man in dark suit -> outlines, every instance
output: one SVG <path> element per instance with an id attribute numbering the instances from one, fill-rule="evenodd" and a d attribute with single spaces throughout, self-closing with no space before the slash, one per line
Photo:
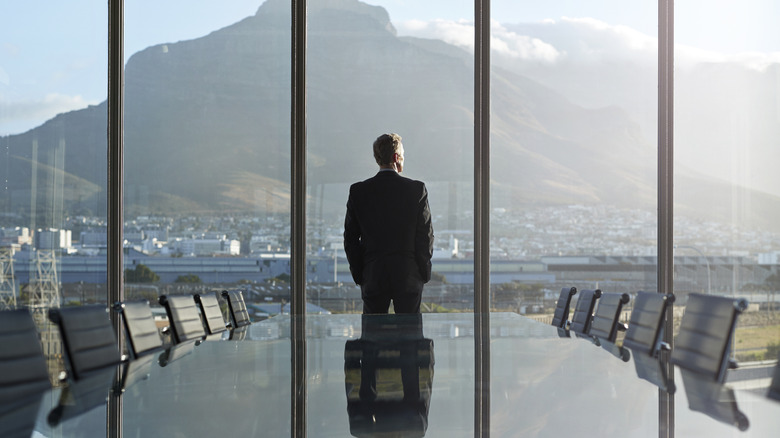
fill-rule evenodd
<path id="1" fill-rule="evenodd" d="M 350 189 L 345 222 L 344 245 L 352 276 L 356 284 L 360 285 L 364 304 L 363 313 L 387 313 L 391 299 L 396 313 L 419 313 L 423 286 L 431 277 L 431 260 L 433 249 L 433 231 L 425 184 L 402 176 L 404 153 L 401 137 L 396 134 L 384 134 L 377 138 L 373 145 L 375 159 L 380 168 L 378 174 L 365 181 L 353 184 Z"/>

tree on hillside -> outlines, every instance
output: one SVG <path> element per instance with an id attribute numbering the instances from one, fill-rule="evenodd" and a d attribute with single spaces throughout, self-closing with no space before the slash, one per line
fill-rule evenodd
<path id="1" fill-rule="evenodd" d="M 201 279 L 196 275 L 192 274 L 189 274 L 185 275 L 181 275 L 176 278 L 175 283 L 181 283 L 198 284 L 202 283 Z"/>
<path id="2" fill-rule="evenodd" d="M 125 269 L 124 276 L 125 274 L 125 281 L 128 283 L 153 283 L 159 281 L 160 277 L 158 275 L 145 265 L 141 264 L 137 264 L 135 269 Z"/>

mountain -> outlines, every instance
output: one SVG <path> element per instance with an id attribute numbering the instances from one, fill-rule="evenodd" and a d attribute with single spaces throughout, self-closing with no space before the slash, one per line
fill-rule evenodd
<path id="1" fill-rule="evenodd" d="M 133 55 L 126 64 L 125 131 L 125 194 L 127 215 L 241 211 L 285 211 L 289 210 L 290 150 L 290 7 L 286 0 L 268 0 L 250 17 L 198 39 L 153 46 Z M 382 132 L 399 132 L 404 138 L 408 176 L 463 191 L 469 199 L 473 176 L 473 65 L 469 53 L 440 41 L 398 36 L 385 9 L 351 0 L 328 0 L 309 5 L 307 77 L 308 178 L 313 196 L 317 183 L 341 187 L 372 175 L 376 167 L 370 151 L 372 140 Z M 532 203 L 603 203 L 624 207 L 656 209 L 656 147 L 627 112 L 615 105 L 594 109 L 576 105 L 555 90 L 516 72 L 495 66 L 492 73 L 491 174 L 496 208 Z M 0 201 L 3 212 L 29 212 L 34 143 L 37 147 L 38 188 L 59 177 L 66 182 L 63 193 L 43 192 L 34 201 L 43 212 L 60 196 L 67 212 L 77 214 L 105 203 L 106 103 L 58 116 L 28 133 L 0 138 L 9 164 L 0 168 L 0 178 L 10 184 Z M 319 206 L 335 213 L 342 212 L 347 192 L 330 190 Z M 780 198 L 762 195 L 762 213 L 780 213 Z M 711 200 L 705 195 L 689 199 L 683 209 L 696 214 Z M 691 185 L 704 183 L 690 174 Z M 440 206 L 453 200 L 437 200 Z"/>

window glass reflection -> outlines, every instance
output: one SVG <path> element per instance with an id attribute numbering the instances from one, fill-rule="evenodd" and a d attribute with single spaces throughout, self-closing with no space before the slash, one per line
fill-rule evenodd
<path id="1" fill-rule="evenodd" d="M 573 287 L 579 292 L 571 298 L 568 320 L 579 319 L 588 322 L 586 296 L 635 297 L 638 291 L 657 291 L 657 133 L 657 2 L 632 2 L 629 8 L 622 2 L 607 0 L 583 2 L 521 2 L 497 0 L 491 2 L 491 192 L 490 253 L 491 311 L 518 313 L 538 321 L 537 330 L 552 323 L 558 299 L 563 293 L 565 302 Z M 514 406 L 527 403 L 528 394 L 544 382 L 543 376 L 521 377 L 515 368 L 504 366 L 513 346 L 491 345 L 491 430 L 499 433 L 529 426 L 518 424 Z M 631 299 L 618 312 L 618 320 L 626 324 L 633 308 Z M 536 427 L 552 430 L 561 422 L 540 420 Z M 609 403 L 595 390 L 587 396 L 599 403 Z M 499 324 L 507 315 L 493 313 L 490 325 Z M 580 342 L 579 335 L 560 329 L 559 333 Z M 573 398 L 581 395 L 577 390 L 566 393 Z M 617 342 L 621 343 L 625 332 L 618 331 Z M 562 343 L 555 355 L 570 347 Z M 565 362 L 557 359 L 552 371 Z"/>
<path id="2" fill-rule="evenodd" d="M 426 183 L 435 237 L 431 281 L 424 286 L 421 308 L 423 312 L 460 312 L 473 310 L 473 4 L 469 2 L 426 2 L 412 5 L 399 2 L 369 2 L 377 5 L 345 0 L 334 2 L 311 1 L 308 6 L 307 110 L 308 114 L 307 285 L 308 313 L 362 312 L 361 289 L 353 281 L 343 247 L 346 206 L 350 184 L 373 177 L 379 169 L 373 157 L 372 144 L 382 133 L 398 133 L 402 138 L 404 153 L 403 176 Z"/>
<path id="3" fill-rule="evenodd" d="M 61 339 L 48 317 L 48 309 L 106 302 L 106 177 L 107 173 L 106 132 L 106 111 L 107 17 L 106 2 L 83 0 L 78 5 L 52 4 L 45 8 L 25 3 L 5 3 L 0 9 L 3 18 L 0 28 L 0 197 L 0 309 L 27 308 L 33 314 L 52 380 L 63 368 Z"/>
<path id="4" fill-rule="evenodd" d="M 124 236 L 125 295 L 127 300 L 147 299 L 156 306 L 158 296 L 241 290 L 251 317 L 255 321 L 279 315 L 289 301 L 290 177 L 290 7 L 289 2 L 256 0 L 230 3 L 208 2 L 181 10 L 174 5 L 151 2 L 126 2 L 126 34 Z M 218 294 L 224 312 L 228 307 Z"/>
<path id="5" fill-rule="evenodd" d="M 491 147 L 491 286 L 493 310 L 519 312 L 549 323 L 560 289 L 573 287 L 633 294 L 640 290 L 656 290 L 657 239 L 656 190 L 657 47 L 655 2 L 643 2 L 626 9 L 609 0 L 574 4 L 570 2 L 522 3 L 497 0 L 492 2 Z"/>
<path id="6" fill-rule="evenodd" d="M 744 368 L 761 367 L 762 361 L 775 361 L 780 353 L 780 304 L 776 293 L 780 288 L 780 227 L 775 219 L 780 211 L 780 180 L 774 166 L 780 159 L 776 138 L 780 121 L 779 89 L 780 63 L 777 53 L 780 42 L 772 24 L 780 17 L 780 10 L 774 3 L 755 0 L 741 3 L 738 8 L 701 1 L 678 3 L 676 7 L 675 60 L 675 159 L 674 287 L 681 309 L 690 293 L 744 298 L 750 301 L 747 310 L 740 316 L 732 348 L 732 357 Z M 750 389 L 767 385 L 754 379 L 745 379 L 740 369 L 729 372 L 727 379 L 739 388 Z M 683 314 L 675 312 L 676 321 Z"/>

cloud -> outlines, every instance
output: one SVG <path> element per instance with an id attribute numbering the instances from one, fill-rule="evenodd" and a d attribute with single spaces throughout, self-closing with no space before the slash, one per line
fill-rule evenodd
<path id="1" fill-rule="evenodd" d="M 98 102 L 88 102 L 80 95 L 71 96 L 57 93 L 51 93 L 39 99 L 28 99 L 13 101 L 8 100 L 0 94 L 0 135 L 4 135 L 21 132 L 27 129 L 31 129 L 39 124 L 41 120 L 47 120 L 61 113 L 84 108 L 91 104 L 95 104 Z"/>
<path id="2" fill-rule="evenodd" d="M 651 67 L 657 65 L 657 36 L 646 34 L 625 25 L 613 25 L 591 17 L 564 17 L 557 19 L 546 19 L 540 22 L 511 24 L 491 21 L 491 48 L 497 62 L 507 61 L 512 63 L 529 61 L 546 64 L 554 64 L 565 60 L 571 63 L 596 64 L 617 60 Z M 474 28 L 473 22 L 462 20 L 455 21 L 451 20 L 436 19 L 431 21 L 411 20 L 394 23 L 400 35 L 438 39 L 473 52 Z M 675 44 L 675 63 L 677 68 L 686 69 L 703 62 L 734 62 L 762 72 L 769 65 L 780 63 L 780 52 L 727 54 Z"/>
<path id="3" fill-rule="evenodd" d="M 552 45 L 540 39 L 516 33 L 502 26 L 499 22 L 494 20 L 491 24 L 491 46 L 492 52 L 500 56 L 531 61 L 554 62 L 561 56 L 560 52 Z M 399 35 L 404 35 L 441 40 L 453 45 L 472 51 L 474 47 L 474 27 L 473 22 L 462 20 L 457 21 L 438 19 L 429 21 L 413 20 L 403 21 L 396 24 Z"/>
<path id="4" fill-rule="evenodd" d="M 509 30 L 494 20 L 491 24 L 491 50 L 497 54 L 519 59 L 554 63 L 564 54 L 551 44 L 546 42 L 541 39 L 519 34 Z"/>

